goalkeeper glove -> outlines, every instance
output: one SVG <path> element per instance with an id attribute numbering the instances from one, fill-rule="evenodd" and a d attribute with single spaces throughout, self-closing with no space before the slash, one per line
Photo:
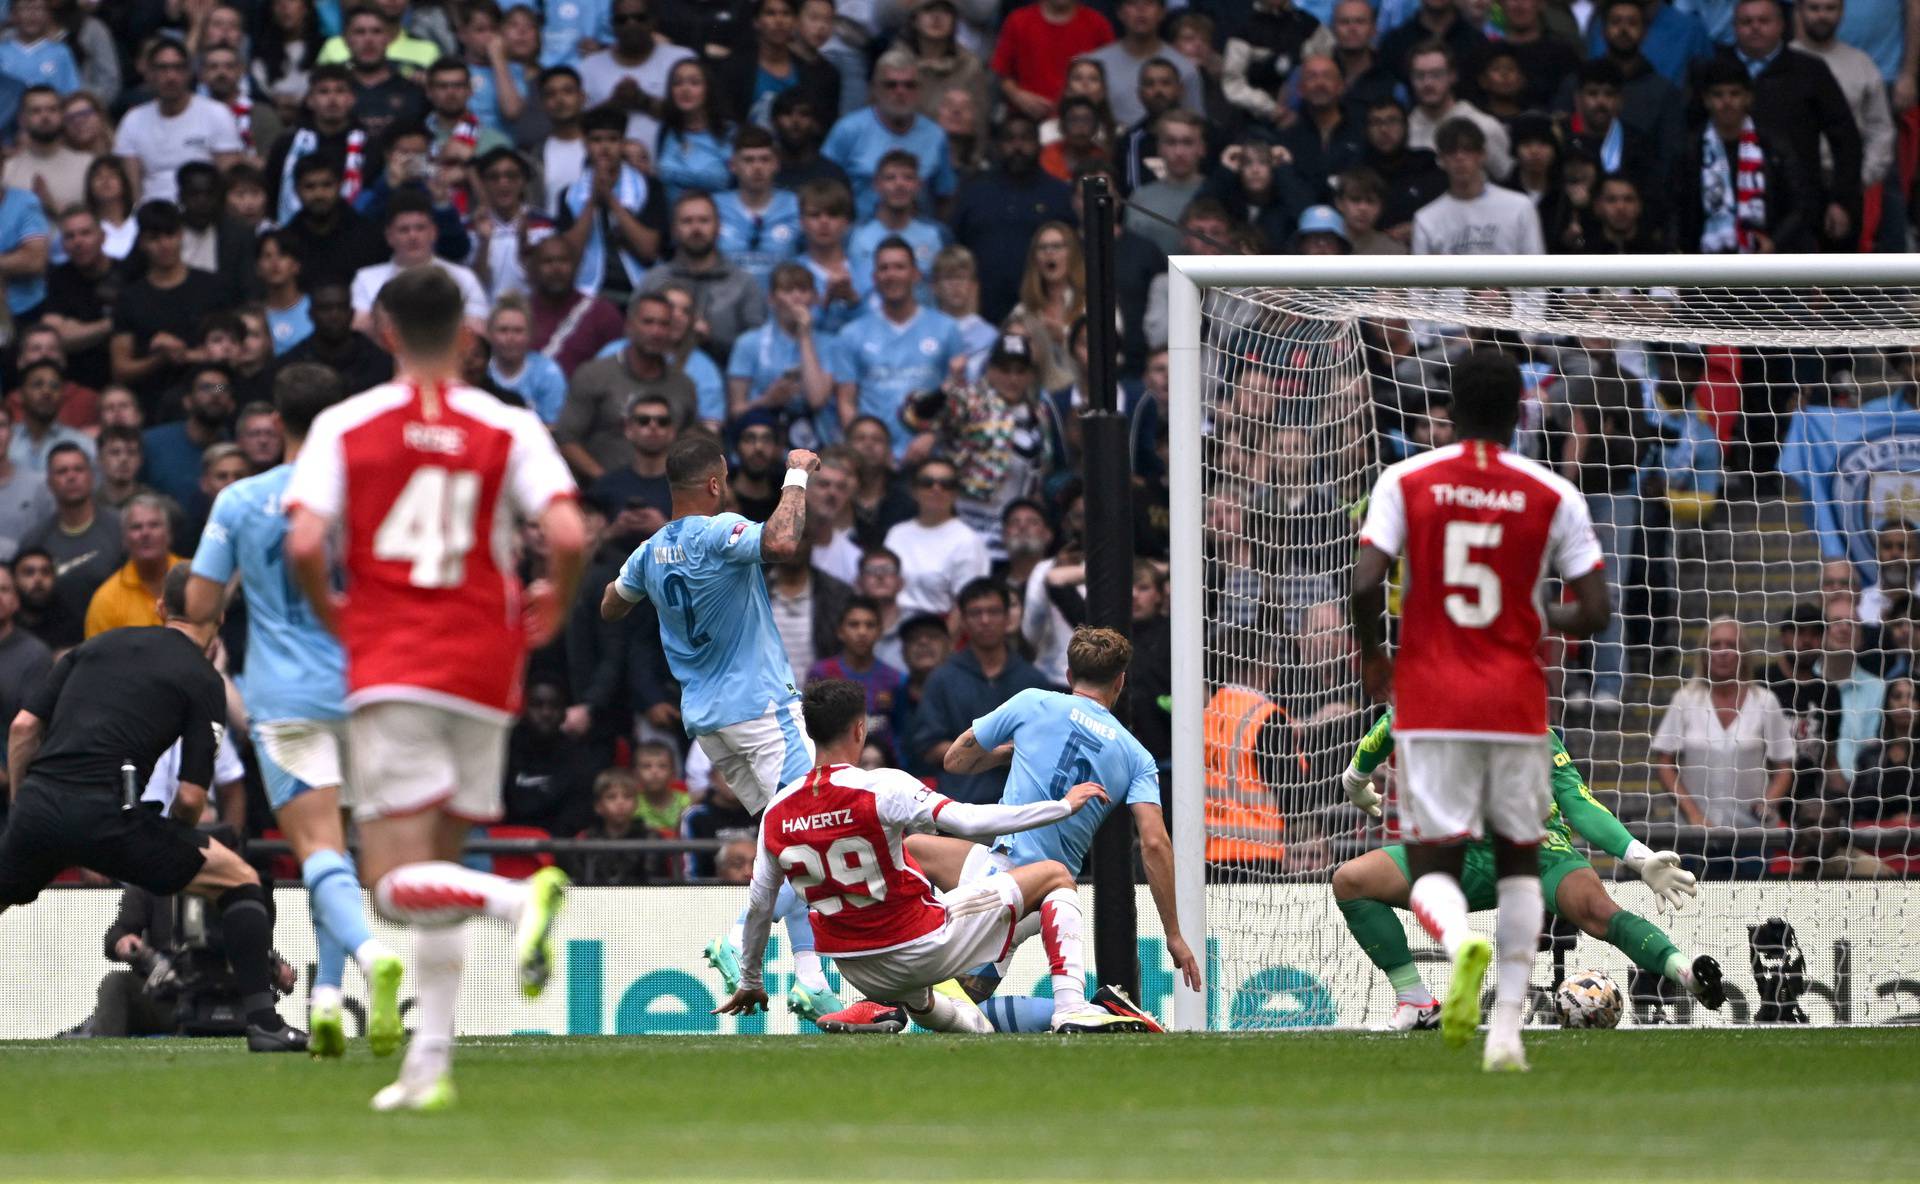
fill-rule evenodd
<path id="1" fill-rule="evenodd" d="M 1381 797 L 1373 788 L 1371 775 L 1363 773 L 1350 764 L 1341 774 L 1342 784 L 1351 803 L 1358 808 L 1376 818 L 1381 816 Z"/>
<path id="2" fill-rule="evenodd" d="M 1697 892 L 1697 881 L 1695 876 L 1680 866 L 1680 855 L 1671 851 L 1655 852 L 1636 839 L 1622 857 L 1623 862 L 1636 873 L 1660 901 L 1663 910 L 1670 908 L 1677 913 Z"/>

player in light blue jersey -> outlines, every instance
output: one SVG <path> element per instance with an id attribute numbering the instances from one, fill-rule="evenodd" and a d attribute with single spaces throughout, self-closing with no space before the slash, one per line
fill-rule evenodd
<path id="1" fill-rule="evenodd" d="M 375 1055 L 389 1055 L 400 1046 L 402 1031 L 398 1004 L 403 965 L 387 946 L 370 936 L 359 882 L 344 840 L 340 795 L 345 712 L 345 657 L 337 641 L 314 617 L 282 558 L 288 523 L 281 500 L 303 439 L 315 416 L 347 394 L 335 372 L 319 365 L 289 365 L 276 377 L 274 395 L 286 439 L 286 460 L 270 471 L 235 483 L 218 494 L 193 562 L 187 593 L 188 616 L 197 623 L 217 622 L 236 572 L 248 606 L 248 643 L 242 692 L 269 801 L 299 863 L 309 893 L 318 953 L 310 1004 L 310 1049 L 315 1057 L 339 1057 L 346 1051 L 341 988 L 347 956 L 357 960 L 369 987 L 367 1035 Z"/>
<path id="2" fill-rule="evenodd" d="M 1106 815 L 1120 803 L 1128 806 L 1139 837 L 1149 885 L 1163 925 L 1169 958 L 1191 988 L 1201 989 L 1201 967 L 1181 934 L 1175 907 L 1173 855 L 1163 816 L 1156 761 L 1110 711 L 1125 687 L 1132 643 L 1112 629 L 1077 628 L 1068 647 L 1069 693 L 1026 689 L 977 721 L 948 748 L 943 764 L 948 772 L 970 774 L 1011 763 L 1002 804 L 1017 805 L 1062 798 L 1073 785 L 1088 781 L 1101 785 L 1108 798 L 1059 823 L 1020 834 L 1001 836 L 989 847 L 937 836 L 909 836 L 906 850 L 942 892 L 1024 864 L 1053 859 L 1078 874 Z M 1005 959 L 960 977 L 959 982 L 1000 1031 L 1048 1031 L 1052 1027 L 1053 1001 L 1031 997 L 988 998 L 997 989 L 1006 966 Z M 1089 999 L 1121 1017 L 1154 1021 L 1111 984 Z M 1038 930 L 1024 924 L 1014 932 L 1014 948 Z M 860 1014 L 860 1024 L 848 1024 L 839 1030 L 865 1030 L 873 1016 Z M 836 1016 L 828 1015 L 821 1026 L 834 1031 Z"/>
<path id="3" fill-rule="evenodd" d="M 681 716 L 685 727 L 749 811 L 759 816 L 781 786 L 805 776 L 814 766 L 814 748 L 805 731 L 798 688 L 772 615 L 762 564 L 788 562 L 801 551 L 806 532 L 805 483 L 820 461 L 811 451 L 792 450 L 781 498 L 765 526 L 721 509 L 726 497 L 727 462 L 719 443 L 703 434 L 682 438 L 667 453 L 667 474 L 672 490 L 672 520 L 635 549 L 603 594 L 600 614 L 608 621 L 621 619 L 644 599 L 656 606 L 667 663 L 681 687 Z M 808 1020 L 841 1007 L 821 972 L 805 901 L 784 887 L 774 911 L 784 919 L 794 955 L 796 985 L 787 998 L 790 1009 Z M 710 942 L 705 953 L 731 993 L 738 987 L 744 912 L 728 937 Z"/>

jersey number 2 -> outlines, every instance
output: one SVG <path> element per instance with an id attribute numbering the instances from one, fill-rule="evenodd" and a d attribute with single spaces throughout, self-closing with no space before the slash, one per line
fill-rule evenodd
<path id="1" fill-rule="evenodd" d="M 667 576 L 663 581 L 663 589 L 668 605 L 682 614 L 685 635 L 690 646 L 703 647 L 711 640 L 708 634 L 698 630 L 692 595 L 684 577 L 676 574 Z"/>
<path id="2" fill-rule="evenodd" d="M 846 907 L 863 908 L 886 899 L 887 885 L 871 843 L 863 838 L 848 835 L 835 841 L 822 853 L 808 846 L 790 845 L 780 852 L 779 863 L 789 875 L 792 888 L 807 900 L 812 910 L 831 916 Z M 816 898 L 810 897 L 808 891 L 829 880 L 836 886 L 835 894 Z"/>
<path id="3" fill-rule="evenodd" d="M 475 519 L 480 483 L 479 473 L 428 466 L 415 470 L 374 535 L 372 550 L 376 560 L 410 562 L 409 583 L 418 588 L 444 588 L 458 586 L 464 579 L 464 561 L 475 542 Z"/>
<path id="4" fill-rule="evenodd" d="M 1485 629 L 1496 620 L 1502 610 L 1502 587 L 1497 573 L 1486 564 L 1475 562 L 1470 557 L 1471 550 L 1494 548 L 1500 544 L 1504 529 L 1499 523 L 1454 522 L 1447 523 L 1444 536 L 1443 583 L 1449 589 L 1468 589 L 1475 594 L 1472 599 L 1450 590 L 1442 602 L 1448 617 L 1461 628 Z"/>

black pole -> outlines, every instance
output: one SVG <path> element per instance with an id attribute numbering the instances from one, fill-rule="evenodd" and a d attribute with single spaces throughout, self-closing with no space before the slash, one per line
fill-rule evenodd
<path id="1" fill-rule="evenodd" d="M 1087 293 L 1087 341 L 1086 410 L 1081 413 L 1088 623 L 1131 635 L 1133 564 L 1132 479 L 1127 417 L 1118 410 L 1114 368 L 1119 355 L 1115 321 L 1113 265 L 1115 202 L 1104 175 L 1082 179 Z M 1095 889 L 1096 970 L 1100 981 L 1138 995 L 1137 921 L 1133 869 L 1133 826 L 1125 808 L 1113 810 L 1097 834 L 1092 858 Z M 1129 717 L 1124 695 L 1114 712 L 1123 721 Z"/>

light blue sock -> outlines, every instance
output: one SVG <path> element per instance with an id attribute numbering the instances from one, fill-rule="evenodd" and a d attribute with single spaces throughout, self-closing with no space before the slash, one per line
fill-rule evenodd
<path id="1" fill-rule="evenodd" d="M 997 1032 L 1008 1033 L 1050 1032 L 1054 1010 L 1052 998 L 1033 996 L 996 996 L 981 1003 L 981 1008 Z"/>
<path id="2" fill-rule="evenodd" d="M 805 900 L 792 890 L 789 884 L 783 883 L 774 905 L 775 915 L 785 922 L 790 945 L 795 953 L 813 951 L 815 947 L 808 906 Z"/>
<path id="3" fill-rule="evenodd" d="M 323 850 L 312 854 L 302 865 L 303 881 L 308 891 L 318 950 L 315 985 L 339 987 L 342 983 L 346 958 L 369 939 L 363 898 L 350 857 L 339 851 Z"/>

